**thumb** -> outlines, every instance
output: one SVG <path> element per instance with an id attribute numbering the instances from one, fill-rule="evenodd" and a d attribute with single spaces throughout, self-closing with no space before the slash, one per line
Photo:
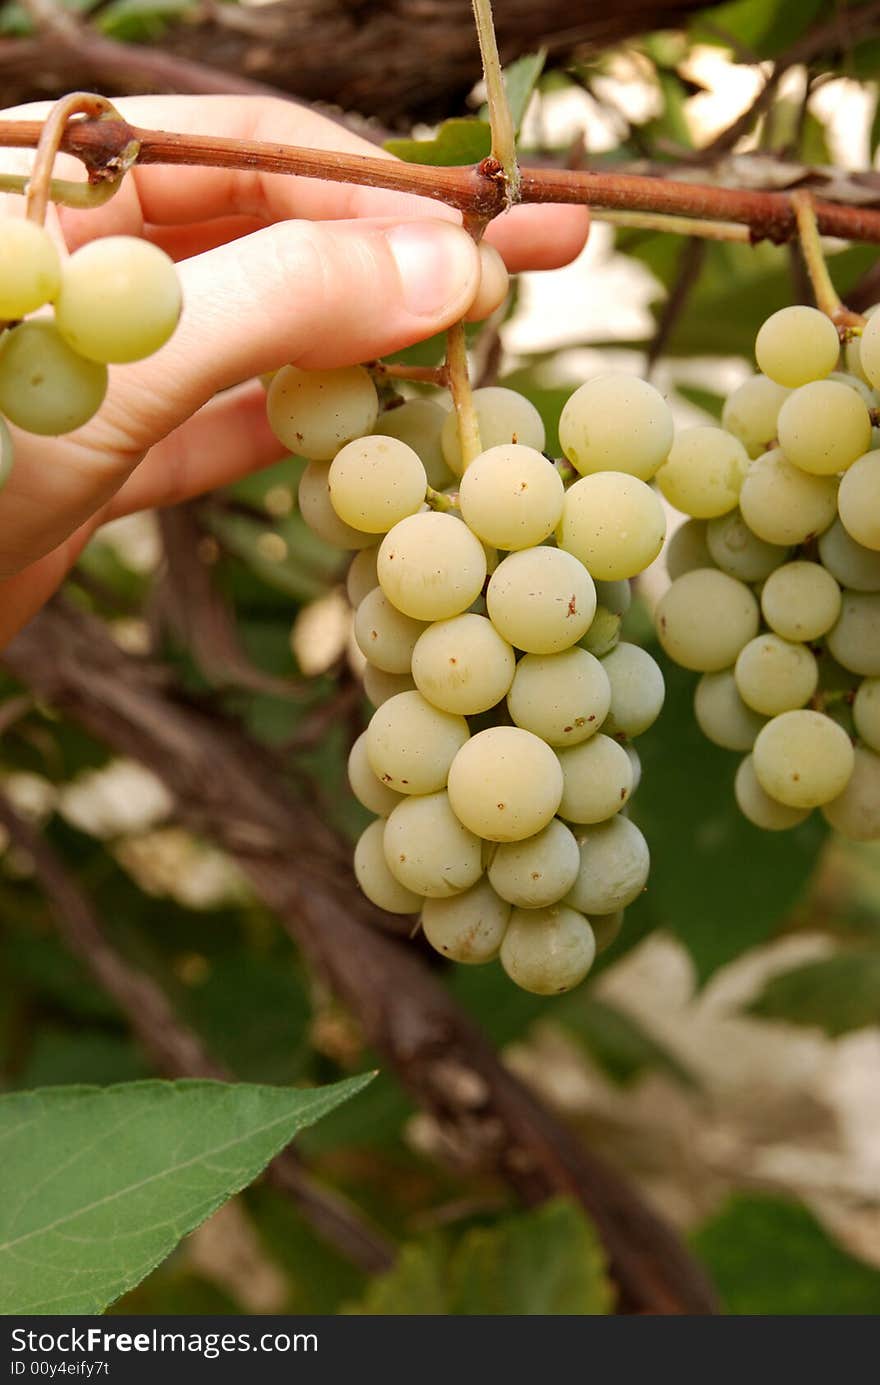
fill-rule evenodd
<path id="1" fill-rule="evenodd" d="M 413 220 L 399 223 L 363 220 L 331 223 L 280 222 L 180 264 L 185 307 L 182 321 L 170 342 L 154 356 L 117 374 L 95 426 L 106 430 L 101 445 L 111 450 L 113 432 L 119 435 L 114 449 L 123 453 L 148 447 L 188 417 L 219 390 L 289 362 L 309 368 L 330 368 L 370 360 L 432 336 L 466 314 L 480 289 L 480 253 L 469 235 L 453 222 Z"/>

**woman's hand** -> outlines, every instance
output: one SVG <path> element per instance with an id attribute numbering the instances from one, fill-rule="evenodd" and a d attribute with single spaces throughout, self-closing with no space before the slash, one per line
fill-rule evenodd
<path id="1" fill-rule="evenodd" d="M 280 175 L 195 168 L 147 166 L 135 168 L 111 202 L 91 212 L 58 209 L 49 225 L 70 250 L 93 238 L 114 234 L 146 236 L 178 259 L 185 309 L 175 336 L 157 354 L 138 364 L 111 368 L 108 394 L 99 414 L 78 432 L 59 438 L 34 437 L 14 429 L 15 466 L 0 500 L 0 646 L 47 601 L 100 523 L 140 509 L 175 504 L 276 461 L 285 453 L 265 421 L 265 393 L 255 377 L 289 362 L 308 368 L 343 366 L 379 357 L 431 336 L 467 314 L 476 300 L 485 315 L 505 296 L 505 278 L 462 229 L 459 214 L 434 201 L 384 190 Z M 377 155 L 376 148 L 324 118 L 285 100 L 231 97 L 141 97 L 118 103 L 124 117 L 139 126 Z M 511 271 L 557 267 L 570 261 L 583 246 L 589 226 L 586 208 L 520 207 L 493 222 L 487 235 Z M 6 170 L 29 167 L 30 154 L 4 149 L 1 162 Z M 34 105 L 3 112 L 6 118 L 40 118 L 48 108 Z M 21 199 L 8 197 L 0 214 L 22 215 Z"/>

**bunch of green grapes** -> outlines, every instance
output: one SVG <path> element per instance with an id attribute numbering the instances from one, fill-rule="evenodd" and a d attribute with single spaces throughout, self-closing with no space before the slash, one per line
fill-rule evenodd
<path id="1" fill-rule="evenodd" d="M 413 399 L 381 412 L 374 381 L 364 368 L 308 372 L 287 366 L 270 381 L 269 420 L 283 443 L 309 460 L 299 488 L 299 511 L 324 541 L 357 551 L 347 574 L 356 640 L 367 661 L 363 683 L 375 714 L 351 750 L 348 773 L 355 797 L 376 816 L 355 847 L 354 868 L 362 890 L 375 905 L 399 914 L 418 913 L 427 941 L 445 957 L 468 964 L 499 959 L 513 982 L 540 995 L 566 991 L 583 980 L 598 950 L 617 936 L 624 908 L 644 889 L 649 869 L 648 845 L 624 811 L 641 773 L 630 740 L 653 724 L 665 696 L 661 670 L 643 650 L 618 638 L 630 595 L 629 580 L 657 557 L 665 536 L 664 508 L 648 482 L 670 450 L 673 422 L 663 398 L 642 380 L 608 377 L 588 382 L 568 400 L 559 428 L 567 463 L 546 458 L 543 421 L 527 398 L 497 386 L 474 391 L 483 451 L 464 467 L 456 413 L 427 398 Z"/>
<path id="2" fill-rule="evenodd" d="M 656 480 L 667 500 L 691 518 L 670 539 L 666 560 L 672 583 L 657 607 L 658 638 L 673 661 L 702 675 L 695 692 L 695 714 L 702 731 L 712 742 L 743 755 L 733 785 L 743 815 L 762 829 L 781 830 L 798 825 L 817 807 L 834 828 L 856 840 L 880 839 L 880 459 L 873 387 L 880 386 L 880 314 L 870 319 L 861 338 L 848 345 L 842 371 L 839 332 L 829 318 L 811 307 L 790 307 L 773 314 L 761 327 L 756 342 L 757 373 L 732 394 L 723 408 L 722 428 L 698 427 L 680 432 Z"/>
<path id="3" fill-rule="evenodd" d="M 150 355 L 170 339 L 181 312 L 181 293 L 175 265 L 163 251 L 142 239 L 117 235 L 89 242 L 64 259 L 46 228 L 26 219 L 0 219 L 0 449 L 0 482 L 11 466 L 11 441 L 3 419 L 29 432 L 46 436 L 65 434 L 83 426 L 100 408 L 107 389 L 108 363 L 131 362 Z"/>

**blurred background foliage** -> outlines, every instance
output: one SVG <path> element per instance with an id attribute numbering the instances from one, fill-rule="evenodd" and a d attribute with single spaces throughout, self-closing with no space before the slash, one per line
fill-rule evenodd
<path id="1" fill-rule="evenodd" d="M 702 739 L 691 717 L 692 678 L 667 665 L 651 640 L 649 611 L 664 578 L 649 572 L 628 620 L 629 637 L 646 641 L 665 669 L 669 697 L 661 719 L 639 744 L 645 774 L 632 810 L 653 850 L 651 885 L 583 988 L 557 1001 L 515 992 L 495 966 L 452 969 L 412 941 L 518 1074 L 673 1221 L 709 1270 L 729 1313 L 876 1313 L 880 1307 L 880 1113 L 875 1090 L 880 1047 L 880 853 L 832 840 L 814 820 L 787 834 L 762 834 L 737 815 L 731 788 L 736 759 Z M 401 1248 L 393 1270 L 371 1279 L 320 1240 L 278 1190 L 260 1183 L 227 1206 L 117 1308 L 123 1312 L 579 1313 L 613 1312 L 614 1295 L 593 1226 L 564 1200 L 524 1213 L 498 1182 L 466 1167 L 386 1070 L 360 1097 L 305 1134 L 297 1147 L 315 1175 L 351 1200 Z M 521 100 L 524 158 L 619 166 L 777 189 L 807 182 L 854 201 L 878 201 L 880 5 L 806 0 L 737 0 L 684 12 L 684 27 L 670 27 L 663 7 L 639 9 L 639 31 L 605 48 L 590 31 L 598 6 L 574 4 L 568 39 L 535 31 L 550 57 L 527 61 Z M 374 1063 L 354 1018 L 329 994 L 222 851 L 182 827 L 161 784 L 4 674 L 0 683 L 0 774 L 7 799 L 39 829 L 92 902 L 114 951 L 157 982 L 181 1019 L 237 1078 L 272 1083 L 324 1083 Z M 182 621 L 169 598 L 168 528 L 151 515 L 113 525 L 92 543 L 66 588 L 66 600 L 101 617 L 121 650 L 160 659 L 178 695 L 239 722 L 341 835 L 353 840 L 367 818 L 346 790 L 345 757 L 367 716 L 343 585 L 346 560 L 307 531 L 295 507 L 300 462 L 294 458 L 187 509 L 188 541 L 228 613 L 241 655 L 234 665 Z M 521 284 L 504 318 L 471 335 L 477 371 L 515 385 L 541 409 L 552 449 L 560 410 L 569 390 L 597 368 L 651 369 L 684 422 L 717 417 L 724 393 L 748 373 L 756 328 L 772 309 L 808 296 L 797 257 L 788 247 L 714 244 L 600 224 L 578 266 Z M 71 1082 L 110 1084 L 151 1074 L 128 1020 L 65 947 L 32 857 L 8 841 L 0 857 L 0 1079 L 7 1090 Z M 234 44 L 285 8 L 163 0 L 65 0 L 86 28 L 116 42 L 187 51 L 181 35 L 208 24 Z M 467 97 L 450 82 L 444 130 L 421 123 L 394 151 L 454 163 L 480 156 L 479 90 Z M 845 299 L 862 308 L 880 295 L 874 248 L 833 246 L 832 271 Z M 0 5 L 0 70 L 13 45 L 49 42 L 39 6 Z M 56 68 L 33 72 L 29 95 L 41 95 L 60 79 Z M 438 340 L 404 355 L 421 363 L 439 358 Z M 358 111 L 373 118 L 381 103 L 365 91 Z M 362 126 L 377 141 L 391 133 L 376 119 Z"/>

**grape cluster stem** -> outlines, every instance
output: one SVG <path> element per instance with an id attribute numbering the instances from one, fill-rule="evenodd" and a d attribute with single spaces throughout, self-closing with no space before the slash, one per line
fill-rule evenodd
<path id="1" fill-rule="evenodd" d="M 59 148 L 83 161 L 92 182 L 117 177 L 122 168 L 137 164 L 217 167 L 310 177 L 408 192 L 438 200 L 486 222 L 507 209 L 510 200 L 494 159 L 480 165 L 448 168 L 415 164 L 373 156 L 350 155 L 268 142 L 236 140 L 145 129 L 129 125 L 125 120 L 85 118 L 67 122 Z M 731 223 L 748 228 L 752 243 L 766 239 L 782 244 L 798 236 L 795 193 L 731 188 L 644 175 L 601 171 L 522 167 L 519 200 L 525 203 L 560 203 L 585 205 L 603 211 L 631 211 L 689 219 L 689 234 L 701 234 L 700 222 Z M 856 242 L 880 243 L 880 210 L 816 198 L 812 204 L 818 233 Z M 0 120 L 0 147 L 37 147 L 44 121 Z"/>

